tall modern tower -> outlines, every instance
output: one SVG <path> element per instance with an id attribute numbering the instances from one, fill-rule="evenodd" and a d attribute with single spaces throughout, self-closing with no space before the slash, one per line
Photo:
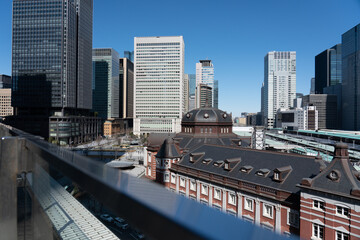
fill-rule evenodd
<path id="1" fill-rule="evenodd" d="M 92 92 L 91 88 L 92 74 L 92 30 L 93 0 L 57 0 L 35 1 L 13 0 L 12 70 L 13 83 L 12 103 L 15 108 L 15 114 L 17 115 L 16 126 L 28 132 L 44 136 L 48 135 L 48 116 L 55 115 L 74 114 L 89 111 L 92 107 Z"/>
<path id="2" fill-rule="evenodd" d="M 189 79 L 190 81 L 189 76 L 189 74 L 184 74 L 183 92 L 183 99 L 185 106 L 185 108 L 184 112 L 188 112 L 189 110 Z"/>
<path id="3" fill-rule="evenodd" d="M 211 60 L 200 60 L 199 63 L 196 63 L 196 86 L 197 88 L 200 83 L 210 86 L 212 90 L 212 102 L 210 103 L 213 108 L 214 106 L 214 67 Z"/>
<path id="4" fill-rule="evenodd" d="M 119 118 L 119 54 L 114 49 L 110 48 L 101 48 L 97 49 L 93 49 L 93 85 L 92 83 L 93 91 L 93 111 L 98 113 L 98 116 L 104 119 L 113 118 Z"/>
<path id="5" fill-rule="evenodd" d="M 360 24 L 345 32 L 342 36 L 342 102 L 342 128 L 346 130 L 351 130 L 360 131 Z"/>
<path id="6" fill-rule="evenodd" d="M 133 118 L 134 108 L 134 65 L 132 61 L 130 59 L 126 58 L 120 58 L 119 61 L 119 69 L 120 89 L 119 93 L 120 95 L 119 99 L 120 103 L 120 118 Z"/>
<path id="7" fill-rule="evenodd" d="M 218 84 L 218 80 L 214 80 L 214 86 L 213 95 L 214 99 L 213 100 L 214 104 L 213 106 L 214 108 L 218 108 L 218 93 L 219 95 L 218 91 L 219 89 Z"/>
<path id="8" fill-rule="evenodd" d="M 189 110 L 190 111 L 194 109 L 195 109 L 196 105 L 196 99 L 195 95 L 196 91 L 196 75 L 194 74 L 188 74 L 189 78 Z"/>
<path id="9" fill-rule="evenodd" d="M 323 94 L 326 87 L 333 86 L 342 82 L 342 61 L 341 56 L 342 58 L 341 44 L 337 44 L 331 48 L 326 50 L 319 54 L 315 58 L 315 94 Z"/>
<path id="10" fill-rule="evenodd" d="M 278 52 L 274 51 L 269 53 L 265 56 L 264 63 L 265 61 L 264 72 L 264 121 L 265 125 L 269 128 L 275 127 L 275 121 L 276 113 L 279 108 L 288 108 L 293 106 L 293 101 L 296 97 L 296 52 L 292 51 L 284 52 Z"/>
<path id="11" fill-rule="evenodd" d="M 184 42 L 182 36 L 171 36 L 169 37 L 135 37 L 134 41 L 135 57 L 135 76 L 134 97 L 135 101 L 134 112 L 134 134 L 158 132 L 181 132 L 181 119 L 185 109 L 185 104 L 183 100 L 184 74 Z"/>

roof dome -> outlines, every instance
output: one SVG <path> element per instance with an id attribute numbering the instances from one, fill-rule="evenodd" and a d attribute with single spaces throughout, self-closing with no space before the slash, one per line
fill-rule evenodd
<path id="1" fill-rule="evenodd" d="M 214 108 L 209 108 L 205 107 L 205 108 L 194 109 L 185 114 L 182 119 L 182 123 L 227 123 L 232 124 L 232 119 L 231 115 L 221 110 Z"/>

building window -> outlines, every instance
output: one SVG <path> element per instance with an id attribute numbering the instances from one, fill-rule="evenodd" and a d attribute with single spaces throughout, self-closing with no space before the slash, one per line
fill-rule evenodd
<path id="1" fill-rule="evenodd" d="M 273 206 L 269 205 L 264 203 L 263 206 L 263 216 L 270 218 L 273 218 Z"/>
<path id="2" fill-rule="evenodd" d="M 148 162 L 151 162 L 151 153 L 149 153 L 148 156 Z"/>
<path id="3" fill-rule="evenodd" d="M 275 172 L 274 173 L 274 180 L 279 180 L 279 173 Z"/>
<path id="4" fill-rule="evenodd" d="M 151 176 L 151 166 L 148 166 L 148 176 Z"/>
<path id="5" fill-rule="evenodd" d="M 336 207 L 336 214 L 341 216 L 348 217 L 349 217 L 349 209 L 345 207 L 337 206 Z"/>
<path id="6" fill-rule="evenodd" d="M 171 182 L 172 184 L 176 184 L 176 176 L 173 172 L 171 175 Z"/>
<path id="7" fill-rule="evenodd" d="M 291 209 L 289 209 L 288 212 L 288 225 L 298 228 L 299 226 L 299 212 Z"/>
<path id="8" fill-rule="evenodd" d="M 190 180 L 190 190 L 195 191 L 196 191 L 196 183 L 193 179 L 191 182 Z"/>
<path id="9" fill-rule="evenodd" d="M 349 234 L 344 233 L 339 231 L 336 231 L 336 240 L 347 240 L 351 239 L 349 238 Z"/>
<path id="10" fill-rule="evenodd" d="M 201 194 L 206 195 L 208 195 L 208 186 L 203 184 L 201 184 Z"/>
<path id="11" fill-rule="evenodd" d="M 164 173 L 164 182 L 169 182 L 169 173 Z"/>
<path id="12" fill-rule="evenodd" d="M 313 223 L 313 231 L 312 236 L 313 238 L 321 240 L 324 239 L 324 227 L 320 225 Z"/>
<path id="13" fill-rule="evenodd" d="M 218 200 L 221 200 L 221 190 L 216 188 L 214 190 L 214 198 Z"/>
<path id="14" fill-rule="evenodd" d="M 180 185 L 181 187 L 185 187 L 185 179 L 181 177 L 180 180 Z"/>
<path id="15" fill-rule="evenodd" d="M 254 201 L 253 199 L 245 198 L 245 204 L 244 208 L 249 211 L 253 211 L 253 201 Z"/>
<path id="16" fill-rule="evenodd" d="M 230 193 L 229 191 L 228 196 L 228 203 L 232 205 L 236 205 L 236 195 L 234 193 Z"/>
<path id="17" fill-rule="evenodd" d="M 324 206 L 324 202 L 316 200 L 314 200 L 313 203 L 313 207 L 320 210 L 324 210 L 325 209 Z"/>

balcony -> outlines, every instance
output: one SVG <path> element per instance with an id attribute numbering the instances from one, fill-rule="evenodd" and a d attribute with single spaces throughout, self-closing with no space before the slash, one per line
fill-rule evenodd
<path id="1" fill-rule="evenodd" d="M 117 239 L 118 237 L 65 189 L 58 180 L 58 176 L 63 176 L 75 183 L 85 192 L 90 194 L 105 208 L 129 222 L 130 225 L 144 232 L 146 238 L 157 239 L 289 239 L 275 233 L 203 205 L 195 201 L 176 194 L 150 181 L 133 177 L 105 165 L 49 143 L 40 138 L 2 124 L 0 124 L 0 181 L 1 185 L 0 196 L 0 239 Z"/>

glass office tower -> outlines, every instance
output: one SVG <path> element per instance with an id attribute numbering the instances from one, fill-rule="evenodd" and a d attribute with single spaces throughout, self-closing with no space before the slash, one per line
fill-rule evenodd
<path id="1" fill-rule="evenodd" d="M 189 78 L 189 108 L 188 106 L 189 111 L 190 111 L 196 107 L 196 99 L 195 95 L 196 89 L 196 75 L 194 74 L 188 74 Z"/>
<path id="2" fill-rule="evenodd" d="M 113 118 L 119 118 L 119 87 L 120 89 L 119 80 L 119 54 L 114 49 L 110 48 L 100 48 L 98 49 L 93 49 L 93 92 L 92 90 L 93 98 L 93 111 L 98 113 L 98 116 L 104 119 Z"/>
<path id="3" fill-rule="evenodd" d="M 342 128 L 345 130 L 352 130 L 359 131 L 360 129 L 360 63 L 360 24 L 345 32 L 342 36 L 342 93 Z"/>
<path id="4" fill-rule="evenodd" d="M 13 87 L 12 102 L 19 120 L 23 116 L 30 116 L 25 120 L 27 127 L 16 125 L 20 128 L 38 134 L 44 131 L 36 128 L 42 128 L 43 122 L 32 125 L 27 121 L 31 121 L 37 116 L 42 121 L 55 113 L 67 113 L 74 114 L 78 111 L 87 111 L 91 109 L 92 99 L 91 89 L 92 73 L 92 20 L 93 0 L 57 0 L 35 1 L 13 0 L 13 7 L 12 67 Z"/>
<path id="5" fill-rule="evenodd" d="M 214 107 L 214 98 L 215 100 L 214 93 L 214 88 L 215 90 L 214 83 L 214 68 L 213 64 L 211 60 L 200 60 L 199 63 L 196 63 L 196 88 L 201 83 L 205 84 L 211 87 L 212 91 L 212 101 L 208 103 L 213 107 Z"/>
<path id="6" fill-rule="evenodd" d="M 327 49 L 315 57 L 315 94 L 323 94 L 326 87 L 333 86 L 342 82 L 342 57 L 341 44 L 337 44 L 329 49 Z"/>

